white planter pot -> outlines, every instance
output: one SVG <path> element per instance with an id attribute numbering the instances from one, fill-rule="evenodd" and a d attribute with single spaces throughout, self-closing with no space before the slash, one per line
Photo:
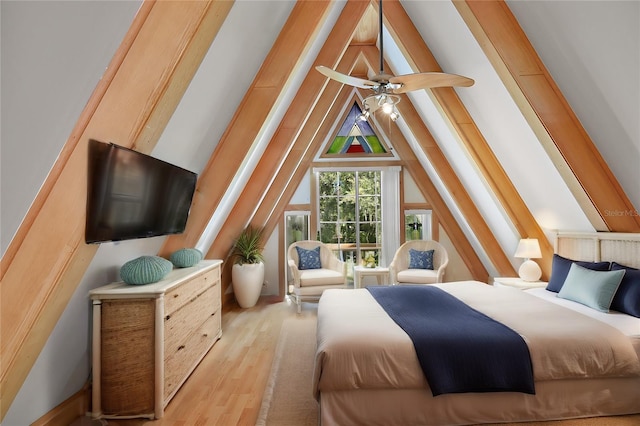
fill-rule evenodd
<path id="1" fill-rule="evenodd" d="M 232 268 L 232 285 L 235 297 L 240 307 L 245 308 L 253 307 L 256 303 L 261 293 L 264 277 L 264 263 L 258 263 L 256 264 L 234 264 Z"/>

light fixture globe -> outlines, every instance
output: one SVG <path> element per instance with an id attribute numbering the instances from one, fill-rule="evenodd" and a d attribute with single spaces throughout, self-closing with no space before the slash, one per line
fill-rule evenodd
<path id="1" fill-rule="evenodd" d="M 374 94 L 370 95 L 363 99 L 362 106 L 362 112 L 358 118 L 364 121 L 368 119 L 370 115 L 377 111 L 381 111 L 391 118 L 394 122 L 400 116 L 396 107 L 402 98 L 398 95 L 387 92 L 387 88 L 382 88 Z"/>
<path id="2" fill-rule="evenodd" d="M 541 277 L 542 273 L 540 266 L 534 261 L 529 259 L 522 263 L 518 271 L 520 278 L 525 281 L 530 282 L 538 281 Z"/>

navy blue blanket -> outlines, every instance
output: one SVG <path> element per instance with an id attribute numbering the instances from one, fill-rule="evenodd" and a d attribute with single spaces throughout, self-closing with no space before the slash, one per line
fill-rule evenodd
<path id="1" fill-rule="evenodd" d="M 506 326 L 477 311 L 455 297 L 436 287 L 430 286 L 400 286 L 367 287 L 371 294 L 390 316 L 412 339 L 421 366 L 434 396 L 449 393 L 478 392 L 518 392 L 535 394 L 532 365 L 528 348 L 521 336 Z"/>

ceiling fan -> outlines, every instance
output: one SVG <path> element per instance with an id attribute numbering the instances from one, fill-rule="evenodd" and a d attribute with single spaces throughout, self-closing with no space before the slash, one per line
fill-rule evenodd
<path id="1" fill-rule="evenodd" d="M 316 66 L 316 70 L 329 78 L 344 84 L 365 89 L 371 89 L 374 93 L 363 100 L 363 113 L 361 118 L 365 120 L 374 112 L 380 108 L 395 121 L 398 117 L 398 113 L 395 107 L 400 101 L 399 94 L 411 91 L 440 87 L 469 87 L 474 84 L 474 80 L 460 75 L 437 72 L 418 73 L 394 76 L 384 72 L 383 40 L 383 21 L 382 0 L 379 0 L 379 17 L 380 73 L 368 79 L 364 79 L 343 74 L 325 66 Z"/>

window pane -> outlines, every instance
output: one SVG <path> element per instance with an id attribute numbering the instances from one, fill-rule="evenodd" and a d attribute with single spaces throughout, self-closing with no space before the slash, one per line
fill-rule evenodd
<path id="1" fill-rule="evenodd" d="M 430 227 L 431 215 L 431 210 L 409 210 L 405 212 L 405 238 L 407 241 L 412 240 L 431 239 L 431 231 Z"/>
<path id="2" fill-rule="evenodd" d="M 319 201 L 319 210 L 320 221 L 338 221 L 337 197 L 322 197 Z"/>
<path id="3" fill-rule="evenodd" d="M 325 222 L 321 222 L 320 227 L 320 241 L 324 243 L 334 243 L 338 241 L 336 230 L 336 224 L 331 222 L 327 223 Z"/>
<path id="4" fill-rule="evenodd" d="M 362 246 L 368 245 L 370 248 L 376 245 L 378 241 L 378 232 L 379 223 L 375 222 L 371 223 L 360 223 L 360 241 Z"/>
<path id="5" fill-rule="evenodd" d="M 340 206 L 340 219 L 344 221 L 355 221 L 356 209 L 356 201 L 354 195 L 347 195 L 341 199 Z"/>
<path id="6" fill-rule="evenodd" d="M 380 194 L 380 179 L 379 181 L 380 172 L 372 171 L 367 172 L 359 172 L 358 176 L 359 178 L 359 195 L 368 194 Z"/>
<path id="7" fill-rule="evenodd" d="M 338 190 L 340 194 L 355 194 L 355 173 L 351 172 L 338 172 L 338 182 L 339 188 Z"/>
<path id="8" fill-rule="evenodd" d="M 338 189 L 337 182 L 338 182 L 337 177 L 337 172 L 323 172 L 319 174 L 319 178 L 320 194 L 325 195 L 337 195 L 337 187 Z"/>

